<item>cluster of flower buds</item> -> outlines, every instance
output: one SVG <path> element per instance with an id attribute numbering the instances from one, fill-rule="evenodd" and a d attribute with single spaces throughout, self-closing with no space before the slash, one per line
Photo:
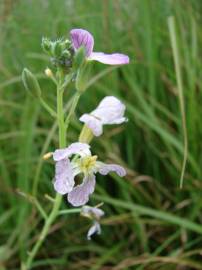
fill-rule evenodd
<path id="1" fill-rule="evenodd" d="M 74 51 L 70 41 L 67 39 L 58 39 L 54 41 L 49 40 L 51 39 L 46 38 L 42 38 L 42 47 L 45 53 L 49 55 L 51 57 L 51 61 L 53 65 L 57 67 L 61 67 L 65 69 L 68 69 L 72 67 L 72 63 L 74 54 Z"/>

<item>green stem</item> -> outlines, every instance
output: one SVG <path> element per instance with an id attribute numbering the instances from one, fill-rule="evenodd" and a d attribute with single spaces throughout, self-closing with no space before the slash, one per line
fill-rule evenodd
<path id="1" fill-rule="evenodd" d="M 58 213 L 60 206 L 62 198 L 62 196 L 61 195 L 57 193 L 55 200 L 55 202 L 51 212 L 48 218 L 45 223 L 38 240 L 35 244 L 33 248 L 29 254 L 28 253 L 28 258 L 26 263 L 23 269 L 28 270 L 29 270 L 33 261 L 33 260 L 42 244 L 46 237 L 49 231 L 49 229 L 51 225 L 55 219 Z"/>
<path id="2" fill-rule="evenodd" d="M 25 198 L 31 203 L 35 205 L 37 209 L 45 220 L 47 219 L 47 217 L 46 213 L 37 199 L 37 198 L 27 193 L 20 191 L 22 190 L 17 189 L 17 193 Z"/>
<path id="3" fill-rule="evenodd" d="M 57 111 L 58 119 L 59 135 L 59 146 L 60 148 L 64 148 L 66 145 L 66 131 L 64 122 L 64 118 L 63 103 L 63 89 L 62 89 L 59 87 L 58 86 L 57 93 Z"/>
<path id="4" fill-rule="evenodd" d="M 34 203 L 36 207 L 41 214 L 44 219 L 46 220 L 47 218 L 47 214 L 46 213 L 39 202 L 38 201 L 38 200 L 34 198 Z"/>
<path id="5" fill-rule="evenodd" d="M 77 209 L 74 208 L 72 209 L 65 209 L 58 212 L 58 215 L 64 215 L 69 214 L 80 213 L 81 212 L 81 208 L 75 208 Z"/>
<path id="6" fill-rule="evenodd" d="M 46 220 L 48 218 L 46 213 L 39 202 L 36 198 L 28 194 L 27 197 L 30 201 L 32 203 L 36 206 L 37 209 L 40 213 L 42 217 Z"/>
<path id="7" fill-rule="evenodd" d="M 50 215 L 49 215 L 44 224 L 44 226 L 42 230 L 38 240 L 35 244 L 28 256 L 28 258 L 25 264 L 26 265 L 22 265 L 21 269 L 26 270 L 30 269 L 32 263 L 38 251 L 46 237 L 49 231 L 50 227 L 54 221 L 58 214 L 62 199 L 62 195 L 58 194 L 57 192 L 55 199 Z M 59 84 L 57 88 L 57 115 L 59 131 L 59 147 L 63 149 L 66 145 L 65 134 L 66 136 L 66 130 L 64 122 L 63 100 L 63 90 Z"/>
<path id="8" fill-rule="evenodd" d="M 49 112 L 52 117 L 56 118 L 57 116 L 56 112 L 46 103 L 42 97 L 40 97 L 40 100 L 41 104 L 47 112 Z"/>
<path id="9" fill-rule="evenodd" d="M 78 91 L 77 91 L 74 96 L 72 104 L 69 112 L 65 121 L 65 129 L 67 130 L 72 116 L 78 103 L 79 99 L 81 95 L 82 94 Z"/>

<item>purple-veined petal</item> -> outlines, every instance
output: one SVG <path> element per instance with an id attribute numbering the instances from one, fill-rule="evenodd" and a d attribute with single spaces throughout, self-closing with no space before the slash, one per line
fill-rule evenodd
<path id="1" fill-rule="evenodd" d="M 71 40 L 73 44 L 75 50 L 81 47 L 82 46 L 84 46 L 86 50 L 86 55 L 88 58 L 91 54 L 93 50 L 94 44 L 94 39 L 92 35 L 92 34 L 87 31 L 83 29 L 72 29 L 70 32 Z"/>
<path id="2" fill-rule="evenodd" d="M 87 234 L 87 239 L 90 240 L 91 240 L 91 236 L 96 233 L 97 234 L 101 234 L 101 229 L 100 225 L 96 220 L 90 228 Z"/>
<path id="3" fill-rule="evenodd" d="M 83 183 L 74 187 L 72 191 L 68 194 L 68 201 L 74 206 L 80 206 L 85 204 L 88 202 L 90 194 L 91 194 L 94 192 L 95 186 L 95 176 L 93 175 L 89 175 L 83 179 Z"/>
<path id="4" fill-rule="evenodd" d="M 54 188 L 58 193 L 62 194 L 66 194 L 72 190 L 75 182 L 74 181 L 74 176 L 70 161 L 67 159 L 62 159 L 64 160 L 57 161 L 55 167 L 55 175 Z"/>
<path id="5" fill-rule="evenodd" d="M 113 65 L 121 65 L 128 64 L 129 62 L 129 57 L 126 55 L 118 53 L 108 54 L 106 54 L 102 52 L 92 52 L 89 57 L 88 59 L 90 60 L 94 60 L 100 62 L 104 64 Z"/>
<path id="6" fill-rule="evenodd" d="M 97 118 L 90 114 L 85 114 L 81 116 L 79 120 L 82 122 L 84 122 L 88 128 L 90 128 L 92 132 L 94 135 L 95 136 L 99 136 L 103 133 L 102 122 Z"/>
<path id="7" fill-rule="evenodd" d="M 81 215 L 94 219 L 99 219 L 104 215 L 104 211 L 102 209 L 95 207 L 93 207 L 86 205 L 82 207 L 81 211 Z"/>
<path id="8" fill-rule="evenodd" d="M 125 176 L 126 174 L 126 172 L 124 168 L 123 167 L 116 164 L 106 164 L 101 162 L 97 162 L 98 164 L 98 168 L 99 166 L 98 172 L 103 175 L 106 175 L 111 172 L 115 172 L 117 174 L 121 177 Z"/>
<path id="9" fill-rule="evenodd" d="M 90 149 L 90 146 L 88 144 L 84 143 L 75 142 L 77 143 L 72 143 L 69 147 L 62 149 L 58 149 L 53 153 L 53 157 L 54 161 L 58 161 L 69 157 L 74 154 L 79 154 L 81 156 L 90 155 L 91 153 L 89 149 Z"/>

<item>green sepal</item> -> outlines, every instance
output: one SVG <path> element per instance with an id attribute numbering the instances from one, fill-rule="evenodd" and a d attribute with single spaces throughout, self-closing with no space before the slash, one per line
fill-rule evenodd
<path id="1" fill-rule="evenodd" d="M 83 46 L 79 48 L 76 52 L 74 56 L 73 63 L 73 68 L 74 70 L 78 70 L 84 63 L 86 58 L 86 50 Z"/>
<path id="2" fill-rule="evenodd" d="M 43 37 L 42 39 L 42 43 L 41 44 L 43 49 L 45 53 L 50 54 L 51 54 L 52 43 L 50 39 Z"/>
<path id="3" fill-rule="evenodd" d="M 55 57 L 61 57 L 63 51 L 63 47 L 61 42 L 62 41 L 58 40 L 52 43 L 52 55 Z"/>
<path id="4" fill-rule="evenodd" d="M 80 68 L 77 73 L 76 80 L 76 89 L 80 92 L 84 92 L 86 89 L 87 88 L 92 69 L 92 67 L 93 63 L 88 61 L 86 61 Z"/>
<path id="5" fill-rule="evenodd" d="M 22 73 L 22 79 L 24 86 L 28 93 L 37 98 L 40 98 L 41 96 L 41 89 L 37 79 L 33 73 L 26 68 L 25 67 Z"/>

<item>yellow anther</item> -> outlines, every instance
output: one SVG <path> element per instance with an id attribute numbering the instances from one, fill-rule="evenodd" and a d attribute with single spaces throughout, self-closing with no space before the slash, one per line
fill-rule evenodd
<path id="1" fill-rule="evenodd" d="M 91 156 L 85 157 L 80 160 L 80 165 L 81 171 L 85 172 L 83 173 L 87 172 L 92 169 L 95 165 L 97 158 L 96 154 L 95 156 Z"/>

